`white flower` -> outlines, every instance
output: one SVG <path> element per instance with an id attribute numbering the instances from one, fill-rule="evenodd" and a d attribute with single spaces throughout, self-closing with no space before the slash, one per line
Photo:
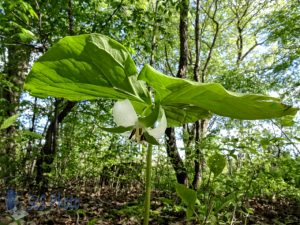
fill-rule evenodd
<path id="1" fill-rule="evenodd" d="M 162 137 L 167 127 L 167 120 L 164 112 L 162 109 L 162 115 L 159 121 L 156 122 L 158 122 L 157 127 L 153 128 L 147 128 L 144 124 L 140 122 L 137 114 L 134 109 L 134 108 L 131 103 L 128 99 L 124 99 L 126 100 L 116 102 L 114 105 L 113 110 L 113 117 L 114 121 L 118 126 L 123 127 L 133 127 L 132 130 L 131 134 L 129 138 L 134 140 L 138 142 L 141 142 L 147 139 L 147 134 L 153 137 L 156 141 Z"/>

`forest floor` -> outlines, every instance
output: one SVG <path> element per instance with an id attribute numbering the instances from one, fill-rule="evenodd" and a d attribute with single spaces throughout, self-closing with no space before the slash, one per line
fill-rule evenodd
<path id="1" fill-rule="evenodd" d="M 25 211 L 29 214 L 21 219 L 18 223 L 13 221 L 10 215 L 6 210 L 5 199 L 6 194 L 4 188 L 0 188 L 0 225 L 15 225 L 19 224 L 23 225 L 41 225 L 62 224 L 60 225 L 82 224 L 93 225 L 91 224 L 108 225 L 115 225 L 119 224 L 134 225 L 141 224 L 143 208 L 143 193 L 141 189 L 129 188 L 118 189 L 108 187 L 96 188 L 92 185 L 81 187 L 74 185 L 68 188 L 62 189 L 50 189 L 46 195 L 33 194 L 21 189 L 17 190 L 18 198 L 18 208 Z M 300 225 L 300 206 L 294 200 L 282 199 L 270 200 L 266 198 L 253 198 L 247 202 L 247 205 L 253 209 L 253 214 L 249 216 L 246 224 L 262 224 L 265 225 L 281 224 Z M 174 193 L 158 191 L 153 191 L 151 205 L 152 208 L 150 224 L 155 224 L 159 225 L 168 224 L 172 225 L 187 224 L 195 224 L 185 222 L 185 213 L 182 207 L 174 207 L 171 202 L 179 203 L 177 198 Z M 63 205 L 58 206 L 58 201 L 55 202 L 50 199 L 53 194 L 63 193 L 61 197 L 66 196 L 70 200 L 70 196 L 76 197 L 80 198 L 79 209 L 75 210 L 66 210 Z M 245 224 L 238 217 L 233 224 Z M 73 204 L 71 200 L 69 206 Z M 226 222 L 220 224 L 227 224 Z"/>

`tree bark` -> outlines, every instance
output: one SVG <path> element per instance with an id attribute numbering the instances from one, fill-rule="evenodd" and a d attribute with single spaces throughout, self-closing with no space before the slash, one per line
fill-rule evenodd
<path id="1" fill-rule="evenodd" d="M 45 173 L 49 173 L 51 170 L 51 164 L 53 163 L 55 156 L 56 152 L 57 140 L 57 136 L 58 124 L 62 122 L 65 117 L 69 114 L 76 103 L 74 102 L 67 101 L 64 108 L 63 109 L 59 114 L 58 112 L 59 102 L 60 101 L 56 100 L 54 116 L 54 118 L 51 122 L 47 130 L 45 139 L 45 143 L 41 150 L 41 154 L 38 158 L 36 164 L 37 172 L 36 179 L 36 183 L 41 185 L 42 189 L 46 188 L 48 184 L 48 180 L 46 176 L 45 177 Z"/>
<path id="2" fill-rule="evenodd" d="M 200 45 L 199 40 L 200 32 L 199 28 L 200 0 L 197 0 L 196 5 L 195 33 L 196 59 L 194 67 L 194 80 L 198 82 L 205 83 L 206 81 L 208 71 L 208 67 L 210 63 L 213 51 L 215 47 L 217 39 L 219 32 L 219 24 L 216 18 L 217 13 L 218 9 L 218 0 L 214 0 L 211 4 L 210 7 L 214 6 L 214 10 L 211 16 L 209 9 L 206 13 L 208 18 L 211 19 L 215 26 L 215 31 L 213 37 L 212 43 L 209 47 L 208 55 L 203 63 L 203 67 L 201 71 L 201 75 L 199 79 L 199 72 L 200 64 L 199 66 L 200 54 Z M 197 190 L 199 186 L 201 178 L 201 171 L 204 169 L 200 167 L 204 162 L 203 154 L 201 151 L 201 144 L 203 141 L 207 132 L 208 119 L 204 119 L 195 122 L 195 148 L 194 171 L 194 176 L 192 184 L 193 189 Z"/>
<path id="3" fill-rule="evenodd" d="M 176 141 L 175 132 L 174 128 L 167 128 L 165 133 L 167 137 L 166 139 L 167 151 L 168 156 L 175 171 L 177 180 L 178 183 L 188 185 L 188 176 L 187 171 L 184 165 L 183 161 L 180 156 L 177 148 Z"/>
<path id="4" fill-rule="evenodd" d="M 180 22 L 179 26 L 180 46 L 180 53 L 179 66 L 177 76 L 179 78 L 184 78 L 186 77 L 188 61 L 188 20 L 189 4 L 189 0 L 182 0 L 180 4 Z M 175 171 L 178 183 L 188 185 L 188 176 L 187 171 L 184 165 L 183 161 L 180 156 L 178 150 L 176 143 L 175 130 L 174 128 L 167 128 L 165 133 L 166 135 L 167 154 Z"/>
<path id="5" fill-rule="evenodd" d="M 192 185 L 193 189 L 197 190 L 198 187 L 200 182 L 201 176 L 200 164 L 202 156 L 200 146 L 200 120 L 196 121 L 194 125 L 195 129 L 195 131 L 193 134 L 195 142 L 195 149 L 194 170 L 194 175 Z M 200 0 L 197 0 L 196 5 L 195 26 L 195 56 L 194 71 L 193 69 L 194 74 L 193 79 L 194 77 L 194 81 L 199 82 L 200 54 L 200 31 L 199 27 L 200 7 Z M 201 82 L 204 82 L 203 74 L 201 77 Z M 202 124 L 202 119 L 201 122 Z"/>
<path id="6" fill-rule="evenodd" d="M 180 7 L 180 23 L 179 27 L 180 47 L 180 53 L 179 66 L 178 70 L 177 77 L 181 78 L 185 78 L 186 77 L 188 61 L 188 20 L 189 4 L 189 0 L 181 0 Z"/>
<path id="7" fill-rule="evenodd" d="M 4 88 L 0 93 L 2 93 L 1 97 L 5 99 L 5 105 L 3 113 L 5 118 L 15 115 L 17 113 L 19 106 L 20 97 L 22 90 L 23 85 L 28 68 L 30 54 L 31 50 L 28 46 L 15 44 L 13 43 L 8 45 L 7 50 L 8 57 L 7 62 L 4 69 L 7 76 L 7 80 L 12 84 L 12 87 L 8 87 Z M 12 125 L 4 131 L 4 154 L 8 159 L 7 165 L 4 173 L 6 178 L 4 183 L 10 183 L 10 180 L 14 178 L 15 174 L 15 159 L 16 147 L 17 147 L 15 139 L 16 130 L 16 126 Z"/>
<path id="8" fill-rule="evenodd" d="M 209 120 L 207 119 L 203 119 L 199 121 L 196 121 L 195 124 L 195 151 L 194 170 L 194 176 L 192 184 L 193 188 L 193 189 L 197 190 L 200 184 L 201 178 L 202 177 L 201 174 L 203 170 L 203 166 L 204 162 L 203 154 L 201 151 L 201 143 L 204 139 L 207 132 L 207 129 Z"/>

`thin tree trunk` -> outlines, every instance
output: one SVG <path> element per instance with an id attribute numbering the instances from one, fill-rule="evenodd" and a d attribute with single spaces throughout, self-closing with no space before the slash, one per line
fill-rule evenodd
<path id="1" fill-rule="evenodd" d="M 209 120 L 207 119 L 203 119 L 199 121 L 196 121 L 195 126 L 196 126 L 195 139 L 195 152 L 194 171 L 194 178 L 192 184 L 193 188 L 196 190 L 197 190 L 200 184 L 201 178 L 201 174 L 203 170 L 203 166 L 204 162 L 203 154 L 201 151 L 201 144 L 204 139 L 207 132 L 207 129 Z"/>
<path id="2" fill-rule="evenodd" d="M 30 136 L 28 142 L 26 152 L 26 154 L 22 161 L 22 164 L 26 170 L 24 171 L 26 179 L 24 180 L 24 184 L 29 186 L 32 179 L 31 179 L 33 175 L 31 172 L 32 170 L 30 159 L 32 155 L 32 152 L 34 148 L 34 138 Z M 33 109 L 33 115 L 31 119 L 31 126 L 29 129 L 30 132 L 35 132 L 36 117 L 37 101 L 37 97 L 34 98 Z M 34 159 L 34 157 L 33 157 L 31 161 L 35 160 Z M 30 161 L 27 163 L 28 159 Z"/>
<path id="3" fill-rule="evenodd" d="M 195 31 L 196 60 L 194 68 L 194 80 L 198 82 L 205 83 L 207 75 L 208 67 L 211 60 L 212 54 L 216 44 L 217 39 L 219 32 L 219 24 L 216 18 L 217 13 L 218 9 L 218 0 L 214 0 L 213 5 L 214 3 L 214 10 L 212 16 L 208 11 L 207 16 L 211 19 L 215 26 L 215 30 L 212 42 L 209 49 L 208 55 L 205 61 L 204 60 L 201 76 L 199 80 L 199 72 L 200 64 L 199 66 L 200 54 L 200 42 L 199 40 L 200 32 L 199 28 L 200 0 L 197 0 L 196 7 Z M 194 176 L 193 180 L 192 185 L 195 190 L 198 189 L 200 183 L 201 177 L 201 171 L 204 169 L 200 167 L 203 165 L 203 155 L 201 151 L 201 144 L 203 141 L 207 132 L 208 119 L 204 119 L 195 122 L 195 149 L 194 172 Z"/>
<path id="4" fill-rule="evenodd" d="M 188 20 L 189 4 L 189 0 L 181 0 L 180 7 L 180 23 L 179 27 L 180 47 L 180 53 L 179 66 L 178 70 L 177 77 L 184 78 L 185 78 L 187 73 L 188 57 Z"/>
<path id="5" fill-rule="evenodd" d="M 153 66 L 154 66 L 155 62 L 155 53 L 157 46 L 157 32 L 158 28 L 157 19 L 158 6 L 159 2 L 160 1 L 156 0 L 155 5 L 155 15 L 153 28 L 152 35 L 151 48 L 150 61 L 150 65 Z"/>
<path id="6" fill-rule="evenodd" d="M 189 4 L 189 0 L 182 0 L 180 4 L 180 23 L 179 27 L 180 45 L 180 53 L 179 66 L 178 70 L 177 77 L 182 78 L 186 77 L 188 61 L 188 20 Z M 165 133 L 166 135 L 166 143 L 167 153 L 173 167 L 175 171 L 178 183 L 188 185 L 188 176 L 187 171 L 184 165 L 183 161 L 180 156 L 178 150 L 176 143 L 175 130 L 174 128 L 167 128 Z"/>
<path id="7" fill-rule="evenodd" d="M 58 112 L 59 101 L 57 100 L 56 99 L 55 110 L 55 114 L 54 118 L 51 122 L 47 130 L 45 139 L 45 143 L 41 150 L 41 154 L 36 163 L 37 172 L 36 181 L 37 184 L 41 184 L 42 189 L 46 189 L 48 182 L 47 176 L 46 178 L 45 173 L 49 173 L 51 170 L 51 165 L 53 162 L 55 157 L 57 141 L 57 132 L 58 124 L 62 122 L 65 117 L 69 114 L 76 103 L 68 101 L 65 106 L 63 110 L 59 113 Z"/>
<path id="8" fill-rule="evenodd" d="M 200 129 L 200 125 L 199 121 L 196 121 L 194 127 L 195 125 L 195 150 L 194 171 L 194 176 L 192 184 L 193 188 L 196 190 L 198 187 L 200 179 L 200 155 L 201 153 L 199 144 L 200 137 L 200 133 L 199 135 Z M 199 40 L 200 34 L 199 26 L 200 8 L 200 0 L 197 0 L 196 5 L 195 29 L 195 53 L 196 57 L 194 67 L 194 80 L 199 83 L 199 73 L 200 53 L 200 48 L 199 44 L 200 44 Z"/>
<path id="9" fill-rule="evenodd" d="M 166 139 L 167 151 L 168 156 L 175 171 L 177 180 L 178 183 L 188 185 L 188 176 L 187 171 L 181 158 L 178 151 L 176 143 L 175 131 L 174 128 L 167 128 L 165 133 L 167 137 Z"/>
<path id="10" fill-rule="evenodd" d="M 40 185 L 42 191 L 46 190 L 48 183 L 48 177 L 44 175 L 51 172 L 51 166 L 54 160 L 56 152 L 57 142 L 58 129 L 59 125 L 68 114 L 69 114 L 76 103 L 75 102 L 67 101 L 62 111 L 59 113 L 59 108 L 60 100 L 56 99 L 55 102 L 54 113 L 54 117 L 51 121 L 48 127 L 46 132 L 45 143 L 41 149 L 41 153 L 37 160 L 36 165 L 37 172 L 36 179 L 36 183 Z M 73 15 L 72 0 L 69 0 L 68 3 L 67 15 L 69 24 L 68 25 L 69 35 L 75 35 L 74 28 L 74 20 Z"/>
<path id="11" fill-rule="evenodd" d="M 201 122 L 197 121 L 195 123 L 195 152 L 194 169 L 194 176 L 192 184 L 193 188 L 193 189 L 197 190 L 200 182 L 200 178 L 201 174 L 200 167 L 201 156 L 200 143 L 200 133 L 199 135 L 200 129 L 200 123 Z"/>

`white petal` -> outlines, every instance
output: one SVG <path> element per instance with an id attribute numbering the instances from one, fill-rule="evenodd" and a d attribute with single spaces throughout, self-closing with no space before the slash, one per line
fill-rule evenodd
<path id="1" fill-rule="evenodd" d="M 113 110 L 113 118 L 115 123 L 119 126 L 127 127 L 134 126 L 138 120 L 138 117 L 131 103 L 128 99 L 124 99 L 126 100 L 116 102 L 114 105 Z"/>
<path id="2" fill-rule="evenodd" d="M 160 139 L 164 134 L 167 127 L 167 121 L 164 111 L 161 119 L 157 127 L 152 129 L 147 129 L 147 131 L 150 135 L 156 139 Z"/>

